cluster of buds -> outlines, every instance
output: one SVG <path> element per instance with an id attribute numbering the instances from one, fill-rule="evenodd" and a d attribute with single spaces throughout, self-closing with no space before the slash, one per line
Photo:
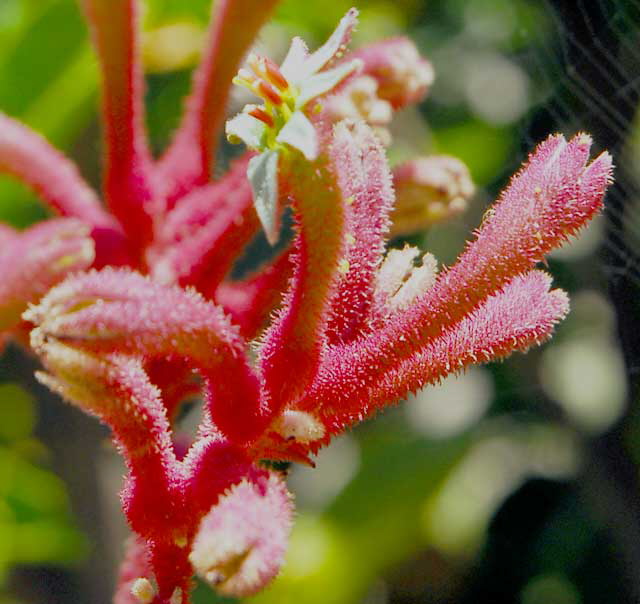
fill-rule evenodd
<path id="1" fill-rule="evenodd" d="M 326 118 L 335 122 L 345 119 L 363 120 L 372 126 L 377 136 L 385 146 L 391 144 L 391 136 L 388 128 L 395 110 L 410 105 L 423 98 L 434 81 L 434 72 L 430 63 L 420 56 L 414 45 L 407 38 L 397 37 L 352 53 L 353 58 L 361 60 L 363 67 L 356 77 L 351 78 L 339 95 L 334 95 L 326 100 Z"/>
<path id="2" fill-rule="evenodd" d="M 589 162 L 590 138 L 552 136 L 540 145 L 510 184 L 456 263 L 438 275 L 435 258 L 410 247 L 386 251 L 386 240 L 393 232 L 394 180 L 381 143 L 365 120 L 335 120 L 329 109 L 363 77 L 374 78 L 376 95 L 394 110 L 419 99 L 430 83 L 430 68 L 407 41 L 392 40 L 344 56 L 358 13 L 351 9 L 324 46 L 312 53 L 296 38 L 282 66 L 254 56 L 234 80 L 263 99 L 226 123 L 227 136 L 245 142 L 250 150 L 221 180 L 211 182 L 210 174 L 231 80 L 256 34 L 276 4 L 275 0 L 221 0 L 216 2 L 209 37 L 183 119 L 170 147 L 158 161 L 151 159 L 143 126 L 143 78 L 139 60 L 136 0 L 81 0 L 102 67 L 105 144 L 104 207 L 70 163 L 36 134 L 7 117 L 0 117 L 0 167 L 35 189 L 62 216 L 19 234 L 5 226 L 0 231 L 0 260 L 12 269 L 0 287 L 0 325 L 7 334 L 29 344 L 44 366 L 37 378 L 70 402 L 108 425 L 129 469 L 122 495 L 123 509 L 133 532 L 116 589 L 115 604 L 188 604 L 194 573 L 226 595 L 254 594 L 278 574 L 292 521 L 292 503 L 282 475 L 262 463 L 264 459 L 306 462 L 336 434 L 421 387 L 476 362 L 486 362 L 543 342 L 568 310 L 566 294 L 550 288 L 550 277 L 534 267 L 599 211 L 611 173 L 611 158 L 605 153 Z M 471 193 L 464 171 L 444 165 L 442 181 L 418 168 L 412 185 L 410 168 L 397 168 L 395 179 L 401 201 L 411 189 L 411 205 L 422 188 L 427 202 L 453 206 Z M 271 242 L 278 238 L 281 212 L 290 205 L 296 233 L 269 264 L 243 280 L 231 280 L 228 273 L 262 226 Z M 177 420 L 182 401 L 200 392 L 204 412 L 195 437 L 184 448 Z"/>

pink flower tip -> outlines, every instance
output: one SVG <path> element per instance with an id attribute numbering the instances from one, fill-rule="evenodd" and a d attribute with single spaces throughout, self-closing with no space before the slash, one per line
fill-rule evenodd
<path id="1" fill-rule="evenodd" d="M 2 280 L 0 284 L 0 330 L 12 328 L 20 321 L 20 316 L 29 303 L 35 303 L 52 287 L 70 273 L 88 268 L 94 260 L 94 246 L 87 226 L 75 219 L 55 219 L 38 224 L 22 232 L 16 234 L 3 245 L 0 241 L 0 266 L 2 266 Z"/>
<path id="2" fill-rule="evenodd" d="M 293 510 L 292 499 L 282 478 L 276 473 L 261 476 L 254 480 L 244 479 L 229 490 L 202 520 L 189 558 L 197 574 L 220 593 L 230 596 L 243 597 L 257 592 L 276 576 L 282 564 L 291 527 Z"/>
<path id="3" fill-rule="evenodd" d="M 463 162 L 456 158 L 448 156 L 431 156 L 417 158 L 399 165 L 394 171 L 394 184 L 396 191 L 396 202 L 392 216 L 392 236 L 412 233 L 453 217 L 465 211 L 469 200 L 476 191 L 468 168 Z"/>
<path id="4" fill-rule="evenodd" d="M 430 62 L 421 57 L 414 43 L 403 37 L 396 37 L 364 48 L 353 54 L 364 61 L 363 73 L 374 77 L 378 82 L 378 97 L 389 102 L 395 110 L 421 100 L 427 93 L 434 80 L 434 71 Z"/>

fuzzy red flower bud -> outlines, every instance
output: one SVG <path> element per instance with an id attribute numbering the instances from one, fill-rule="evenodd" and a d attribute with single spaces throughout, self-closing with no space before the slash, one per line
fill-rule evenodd
<path id="1" fill-rule="evenodd" d="M 242 597 L 256 593 L 277 574 L 283 562 L 292 521 L 292 505 L 291 498 L 282 479 L 276 474 L 272 473 L 252 480 L 246 479 L 231 488 L 202 520 L 191 551 L 190 560 L 199 576 L 221 593 L 229 596 Z"/>

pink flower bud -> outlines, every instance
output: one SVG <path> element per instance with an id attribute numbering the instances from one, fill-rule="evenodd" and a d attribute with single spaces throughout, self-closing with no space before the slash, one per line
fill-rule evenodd
<path id="1" fill-rule="evenodd" d="M 444 156 L 430 156 L 416 159 L 403 164 L 394 169 L 394 183 L 396 190 L 396 203 L 392 217 L 391 235 L 404 235 L 424 229 L 435 223 L 448 219 L 461 213 L 466 209 L 468 199 L 474 194 L 474 186 L 468 169 L 464 163 L 454 157 Z"/>
<path id="2" fill-rule="evenodd" d="M 364 61 L 363 73 L 371 76 L 378 81 L 378 95 L 380 99 L 387 100 L 395 110 L 421 100 L 426 94 L 434 79 L 434 73 L 432 65 L 425 59 L 420 56 L 414 44 L 408 38 L 396 37 L 361 49 L 351 55 Z"/>
<path id="3" fill-rule="evenodd" d="M 245 479 L 227 492 L 203 519 L 195 539 L 190 558 L 197 574 L 222 594 L 239 597 L 251 595 L 261 589 L 276 576 L 283 562 L 287 542 L 291 526 L 293 509 L 292 500 L 284 482 L 278 474 L 272 473 L 268 476 L 264 475 L 253 481 Z"/>
<path id="4" fill-rule="evenodd" d="M 380 98 L 378 92 L 379 85 L 376 79 L 368 75 L 361 75 L 354 78 L 344 85 L 340 91 L 326 100 L 324 116 L 336 123 L 344 119 L 363 120 L 373 127 L 380 140 L 386 145 L 390 143 L 391 137 L 387 127 L 391 123 L 393 111 L 391 105 L 388 101 Z"/>
<path id="5" fill-rule="evenodd" d="M 75 219 L 58 219 L 43 222 L 11 237 L 7 231 L 0 240 L 0 266 L 2 266 L 2 279 L 0 283 L 0 330 L 11 328 L 19 323 L 21 314 L 29 303 L 36 302 L 47 290 L 65 277 L 68 273 L 88 268 L 94 260 L 94 246 L 89 234 L 90 228 Z"/>

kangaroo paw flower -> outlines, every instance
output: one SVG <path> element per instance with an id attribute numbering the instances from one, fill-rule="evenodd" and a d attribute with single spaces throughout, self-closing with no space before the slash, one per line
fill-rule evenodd
<path id="1" fill-rule="evenodd" d="M 275 577 L 283 563 L 288 537 L 291 529 L 293 508 L 292 498 L 278 474 L 259 475 L 255 480 L 246 479 L 231 488 L 202 520 L 189 557 L 198 575 L 219 592 L 227 596 L 243 597 L 256 593 Z"/>
<path id="2" fill-rule="evenodd" d="M 288 154 L 291 149 L 298 151 L 308 160 L 316 159 L 320 151 L 320 141 L 315 128 L 309 118 L 307 107 L 317 98 L 329 93 L 360 67 L 360 60 L 344 62 L 334 67 L 332 65 L 343 53 L 357 20 L 357 10 L 351 9 L 343 18 L 336 29 L 325 44 L 313 53 L 309 54 L 304 43 L 296 38 L 280 68 L 268 59 L 251 55 L 248 62 L 250 69 L 241 69 L 233 82 L 247 88 L 265 102 L 262 106 L 248 105 L 243 112 L 227 122 L 226 128 L 227 136 L 231 142 L 243 142 L 251 149 L 263 152 L 250 161 L 247 172 L 252 187 L 256 209 L 269 241 L 273 244 L 277 241 L 279 226 L 279 194 L 278 169 L 281 153 Z"/>
<path id="3" fill-rule="evenodd" d="M 116 353 L 141 357 L 147 361 L 174 356 L 190 360 L 202 373 L 211 396 L 211 413 L 223 431 L 229 430 L 229 436 L 243 440 L 256 428 L 255 420 L 260 418 L 258 381 L 248 363 L 243 340 L 219 308 L 195 292 L 161 285 L 131 271 L 106 269 L 76 276 L 54 288 L 36 307 L 31 308 L 25 316 L 38 325 L 38 337 L 55 339 L 82 350 L 102 354 Z M 246 410 L 245 422 L 241 419 Z"/>
<path id="4" fill-rule="evenodd" d="M 434 257 L 413 247 L 387 250 L 387 238 L 429 226 L 463 210 L 474 190 L 466 167 L 453 158 L 433 157 L 409 161 L 390 171 L 386 157 L 387 128 L 394 111 L 423 98 L 434 80 L 431 66 L 407 39 L 396 38 L 346 53 L 358 12 L 350 9 L 325 43 L 313 53 L 296 37 L 281 65 L 254 54 L 237 70 L 254 37 L 275 6 L 276 0 L 219 0 L 215 4 L 203 56 L 173 142 L 157 162 L 151 155 L 145 130 L 137 0 L 79 0 L 90 27 L 103 85 L 102 108 L 105 138 L 103 206 L 68 159 L 24 126 L 0 114 L 0 170 L 23 181 L 64 218 L 47 221 L 21 232 L 0 224 L 0 328 L 15 338 L 32 326 L 30 345 L 43 364 L 36 377 L 64 399 L 108 425 L 129 470 L 121 493 L 122 507 L 133 533 L 116 589 L 115 604 L 189 604 L 194 572 L 225 596 L 242 597 L 256 593 L 275 577 L 283 561 L 294 508 L 282 476 L 266 469 L 264 460 L 290 460 L 313 466 L 312 455 L 333 436 L 411 392 L 470 365 L 501 358 L 545 341 L 568 312 L 568 299 L 536 265 L 599 212 L 613 166 L 607 152 L 589 161 L 591 139 L 582 133 L 568 141 L 556 134 L 541 144 L 491 208 L 456 262 L 439 270 Z M 218 181 L 210 177 L 232 80 L 259 99 L 226 123 L 226 136 L 249 149 Z M 284 207 L 290 207 L 294 233 L 271 260 L 240 280 L 233 270 L 261 226 L 272 245 L 279 240 Z M 203 398 L 202 417 L 193 436 L 180 430 L 178 410 L 190 395 Z"/>

